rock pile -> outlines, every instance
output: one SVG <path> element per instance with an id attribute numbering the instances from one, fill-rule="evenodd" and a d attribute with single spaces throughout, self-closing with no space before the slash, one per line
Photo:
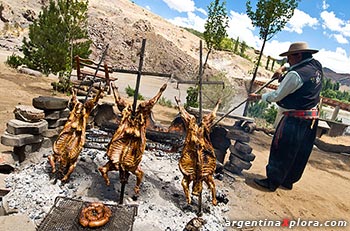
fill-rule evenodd
<path id="1" fill-rule="evenodd" d="M 13 152 L 20 162 L 24 161 L 26 155 L 37 151 L 41 148 L 48 148 L 52 146 L 52 142 L 56 139 L 59 133 L 62 129 L 67 120 L 69 113 L 69 109 L 67 108 L 68 100 L 59 98 L 49 97 L 43 97 L 41 96 L 33 99 L 33 105 L 19 105 L 14 108 L 14 115 L 15 119 L 10 120 L 7 124 L 7 129 L 1 137 L 1 143 L 4 145 L 13 147 Z"/>
<path id="2" fill-rule="evenodd" d="M 225 169 L 235 174 L 240 174 L 244 170 L 248 170 L 252 166 L 251 162 L 255 160 L 255 156 L 252 152 L 253 148 L 249 145 L 250 137 L 245 128 L 245 124 L 240 125 L 236 124 L 233 129 L 230 129 L 226 135 L 227 138 L 231 139 L 231 144 L 229 148 L 230 153 L 229 160 L 225 165 Z"/>

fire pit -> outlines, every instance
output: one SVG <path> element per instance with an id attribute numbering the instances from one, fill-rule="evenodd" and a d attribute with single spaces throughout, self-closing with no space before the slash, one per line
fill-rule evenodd
<path id="1" fill-rule="evenodd" d="M 57 230 L 62 231 L 89 230 L 90 228 L 83 228 L 79 223 L 79 217 L 81 209 L 90 202 L 64 197 L 57 197 L 54 205 L 46 216 L 43 221 L 38 228 L 38 231 L 53 231 Z M 133 229 L 133 224 L 135 216 L 137 212 L 137 206 L 133 205 L 115 205 L 109 204 L 105 206 L 107 206 L 111 209 L 112 215 L 109 221 L 106 225 L 96 228 L 92 228 L 90 229 L 97 230 L 108 230 L 125 231 L 129 231 Z"/>

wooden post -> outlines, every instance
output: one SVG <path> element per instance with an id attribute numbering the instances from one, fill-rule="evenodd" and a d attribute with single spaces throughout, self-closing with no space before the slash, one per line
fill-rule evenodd
<path id="1" fill-rule="evenodd" d="M 268 70 L 269 63 L 270 59 L 270 56 L 268 56 L 267 59 L 267 61 L 265 69 Z"/>
<path id="2" fill-rule="evenodd" d="M 339 112 L 340 106 L 338 106 L 340 105 L 336 106 L 333 112 L 331 119 L 333 121 L 335 121 L 337 117 Z"/>
<path id="3" fill-rule="evenodd" d="M 271 71 L 273 71 L 273 68 L 275 63 L 275 59 L 273 59 L 272 66 L 271 67 Z"/>

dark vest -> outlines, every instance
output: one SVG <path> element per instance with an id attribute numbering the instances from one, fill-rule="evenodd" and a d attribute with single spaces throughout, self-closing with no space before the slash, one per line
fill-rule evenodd
<path id="1" fill-rule="evenodd" d="M 295 67 L 290 71 L 296 71 L 299 75 L 304 83 L 301 88 L 300 88 L 293 93 L 288 95 L 277 103 L 280 106 L 286 109 L 307 110 L 312 108 L 316 106 L 320 99 L 320 95 L 322 84 L 323 73 L 322 69 L 322 65 L 317 60 L 313 59 L 309 61 Z"/>

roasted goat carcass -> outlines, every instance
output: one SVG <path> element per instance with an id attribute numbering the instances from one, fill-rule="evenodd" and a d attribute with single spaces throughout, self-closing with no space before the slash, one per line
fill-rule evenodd
<path id="1" fill-rule="evenodd" d="M 215 184 L 213 176 L 216 166 L 216 156 L 210 140 L 210 133 L 220 102 L 219 100 L 212 112 L 204 116 L 199 126 L 195 116 L 188 113 L 180 104 L 179 100 L 175 97 L 180 113 L 186 127 L 186 136 L 181 156 L 179 162 L 179 169 L 183 175 L 182 186 L 188 203 L 191 204 L 191 199 L 189 191 L 189 184 L 193 181 L 192 190 L 192 194 L 195 196 L 200 196 L 203 188 L 203 181 L 206 183 L 212 194 L 212 204 L 217 205 Z"/>
<path id="2" fill-rule="evenodd" d="M 157 102 L 168 85 L 164 84 L 156 95 L 152 99 L 140 103 L 134 113 L 132 111 L 132 105 L 128 103 L 120 97 L 116 87 L 113 86 L 113 92 L 118 109 L 122 112 L 122 116 L 120 124 L 113 136 L 108 146 L 107 153 L 109 160 L 103 167 L 99 167 L 99 170 L 105 180 L 107 185 L 109 185 L 110 181 L 107 175 L 108 171 L 119 170 L 120 175 L 119 175 L 121 183 L 126 183 L 130 172 L 137 176 L 137 181 L 134 189 L 135 193 L 139 194 L 139 188 L 144 172 L 140 169 L 139 165 L 142 159 L 142 155 L 145 149 L 146 143 L 146 119 L 149 115 L 153 107 Z"/>
<path id="3" fill-rule="evenodd" d="M 94 98 L 88 100 L 84 103 L 79 102 L 77 99 L 76 93 L 77 92 L 73 91 L 71 102 L 73 108 L 70 113 L 67 121 L 63 129 L 56 140 L 53 145 L 53 154 L 48 157 L 50 164 L 52 168 L 52 173 L 56 173 L 56 162 L 60 163 L 59 164 L 59 171 L 64 175 L 61 181 L 63 182 L 67 181 L 69 177 L 74 170 L 76 166 L 79 155 L 85 143 L 86 137 L 85 137 L 88 118 L 90 114 L 93 109 L 97 104 L 98 100 L 103 97 L 103 91 L 104 90 L 100 89 Z"/>

